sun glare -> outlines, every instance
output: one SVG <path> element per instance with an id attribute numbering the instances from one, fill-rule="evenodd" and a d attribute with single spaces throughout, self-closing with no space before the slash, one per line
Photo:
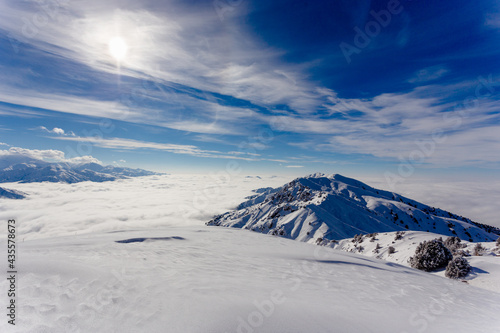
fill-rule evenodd
<path id="1" fill-rule="evenodd" d="M 118 61 L 122 61 L 125 57 L 127 53 L 128 49 L 128 47 L 126 43 L 123 38 L 119 37 L 113 37 L 109 42 L 109 51 L 112 56 Z"/>

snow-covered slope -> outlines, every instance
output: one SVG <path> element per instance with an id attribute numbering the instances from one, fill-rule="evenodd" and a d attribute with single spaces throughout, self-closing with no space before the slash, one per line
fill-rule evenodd
<path id="1" fill-rule="evenodd" d="M 6 319 L 0 321 L 0 332 L 66 333 L 71 332 L 167 332 L 180 333 L 269 332 L 275 333 L 332 332 L 495 332 L 500 325 L 500 294 L 491 292 L 395 264 L 323 247 L 232 229 L 202 227 L 178 227 L 73 236 L 25 241 L 18 244 L 23 253 L 18 262 L 19 270 L 17 307 L 18 319 L 13 331 Z M 8 290 L 8 280 L 1 279 L 0 290 Z M 145 241 L 125 242 L 118 241 L 149 238 Z M 0 246 L 6 246 L 3 237 Z M 5 305 L 6 292 L 2 297 Z"/>
<path id="2" fill-rule="evenodd" d="M 21 156 L 5 156 L 0 159 L 0 183 L 11 182 L 21 182 L 25 183 L 34 182 L 54 182 L 75 183 L 85 181 L 101 182 L 106 181 L 112 181 L 121 178 L 154 175 L 158 173 L 156 173 L 140 169 L 134 169 L 110 166 L 104 166 L 94 163 L 79 164 L 65 163 L 50 163 L 43 161 Z"/>
<path id="3" fill-rule="evenodd" d="M 413 231 L 399 232 L 377 233 L 341 240 L 337 242 L 320 242 L 319 245 L 325 246 L 352 253 L 356 253 L 375 258 L 393 262 L 410 267 L 409 261 L 410 257 L 414 256 L 417 247 L 421 242 L 428 241 L 438 238 L 447 239 L 440 234 Z M 465 277 L 461 279 L 473 285 L 500 293 L 500 247 L 494 242 L 488 242 L 480 243 L 484 250 L 477 253 L 473 250 L 479 243 L 473 243 L 466 241 L 461 241 L 462 246 L 461 250 L 468 255 L 464 256 L 472 268 L 471 272 Z M 432 273 L 440 276 L 444 276 L 444 268 Z M 392 247 L 392 252 L 388 249 Z"/>
<path id="4" fill-rule="evenodd" d="M 238 210 L 219 215 L 213 218 L 207 225 L 243 228 L 255 231 L 308 242 L 315 242 L 319 240 L 335 240 L 348 238 L 360 233 L 386 232 L 402 230 L 413 230 L 437 233 L 442 235 L 455 236 L 468 241 L 495 241 L 500 233 L 499 229 L 471 221 L 472 220 L 415 201 L 394 193 L 376 189 L 356 180 L 339 175 L 314 174 L 303 178 L 299 178 L 279 188 L 265 190 L 239 205 Z"/>
<path id="5" fill-rule="evenodd" d="M 5 189 L 0 187 L 0 198 L 15 199 L 22 199 L 25 197 L 25 193 L 20 192 L 20 191 Z"/>

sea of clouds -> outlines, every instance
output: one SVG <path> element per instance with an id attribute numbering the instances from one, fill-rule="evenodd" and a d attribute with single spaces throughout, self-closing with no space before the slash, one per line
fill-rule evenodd
<path id="1" fill-rule="evenodd" d="M 189 175 L 163 175 L 127 179 L 101 183 L 85 182 L 74 184 L 52 183 L 5 183 L 2 187 L 19 190 L 28 194 L 27 198 L 22 200 L 0 200 L 0 220 L 16 219 L 18 226 L 18 238 L 29 239 L 87 233 L 132 230 L 157 227 L 201 225 L 210 220 L 213 216 L 234 208 L 256 189 L 269 186 L 277 187 L 292 179 L 276 177 Z M 2 235 L 7 230 L 0 230 Z"/>
<path id="2" fill-rule="evenodd" d="M 74 184 L 52 183 L 5 183 L 1 187 L 19 190 L 28 194 L 26 199 L 20 200 L 0 199 L 0 220 L 16 219 L 18 226 L 18 238 L 31 239 L 88 233 L 161 228 L 172 226 L 201 226 L 215 215 L 233 209 L 256 189 L 264 187 L 278 187 L 293 179 L 293 176 L 229 176 L 193 175 L 162 175 L 127 179 L 101 183 L 85 182 Z M 499 226 L 497 199 L 500 195 L 500 184 L 493 182 L 486 184 L 469 181 L 455 182 L 436 182 L 419 180 L 398 185 L 397 192 L 416 200 L 460 214 L 482 223 Z M 384 183 L 376 179 L 363 179 L 371 186 L 384 188 Z M 7 230 L 0 230 L 0 234 L 4 234 Z"/>

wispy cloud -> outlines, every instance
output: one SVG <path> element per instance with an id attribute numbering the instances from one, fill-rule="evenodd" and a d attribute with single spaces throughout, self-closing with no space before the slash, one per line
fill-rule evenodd
<path id="1" fill-rule="evenodd" d="M 323 53 L 310 52 L 311 44 L 296 45 L 297 52 L 273 45 L 268 39 L 255 33 L 245 19 L 229 19 L 222 22 L 212 5 L 193 7 L 193 3 L 180 1 L 146 2 L 121 1 L 118 10 L 115 2 L 74 0 L 54 3 L 54 11 L 51 16 L 41 2 L 4 2 L 0 4 L 0 28 L 19 49 L 19 60 L 41 59 L 39 68 L 56 61 L 62 70 L 42 73 L 37 66 L 21 65 L 16 68 L 0 63 L 4 79 L 0 86 L 0 102 L 9 103 L 0 108 L 0 115 L 32 118 L 46 115 L 43 110 L 83 116 L 89 121 L 105 118 L 129 123 L 153 126 L 157 131 L 169 129 L 169 135 L 185 135 L 194 145 L 175 145 L 152 142 L 162 140 L 150 137 L 144 141 L 114 138 L 91 141 L 97 146 L 113 149 L 145 149 L 212 158 L 285 161 L 279 153 L 276 158 L 266 158 L 264 152 L 287 144 L 317 153 L 325 151 L 348 154 L 367 154 L 384 159 L 395 159 L 413 149 L 416 141 L 428 139 L 434 130 L 442 130 L 448 134 L 447 151 L 441 151 L 426 161 L 440 163 L 449 157 L 448 151 L 453 151 L 465 164 L 480 159 L 476 152 L 483 152 L 480 144 L 495 148 L 495 142 L 489 142 L 480 132 L 489 133 L 499 122 L 497 97 L 484 98 L 479 109 L 458 127 L 444 118 L 445 113 L 452 110 L 464 82 L 446 85 L 442 81 L 455 73 L 456 67 L 448 63 L 450 55 L 442 53 L 424 62 L 408 61 L 403 75 L 396 81 L 405 87 L 385 94 L 383 87 L 365 93 L 366 88 L 359 88 L 359 93 L 352 93 L 352 86 L 344 89 L 342 78 L 357 72 L 343 69 Z M 410 32 L 421 23 L 408 20 L 411 15 L 401 15 L 388 30 L 401 31 L 401 45 L 393 48 L 392 32 L 379 37 L 372 46 L 390 52 L 403 47 L 424 47 L 429 54 L 443 33 L 425 33 L 433 42 L 411 44 Z M 237 146 L 263 128 L 273 130 L 273 142 L 246 143 L 249 152 L 211 150 L 209 143 Z M 128 45 L 128 56 L 119 63 L 109 54 L 108 43 L 114 36 L 121 36 Z M 89 138 L 77 137 L 59 127 L 51 129 L 43 128 L 46 132 L 54 135 L 53 139 L 91 142 Z M 367 2 L 348 12 L 363 24 L 371 8 Z M 474 54 L 484 54 L 482 48 L 456 53 L 468 60 Z M 50 16 L 42 26 L 32 21 L 36 14 Z M 438 18 L 429 21 L 434 24 L 441 24 Z M 247 8 L 244 4 L 237 8 L 243 12 Z M 485 24 L 493 26 L 491 19 L 491 15 Z M 311 53 L 315 56 L 301 56 L 297 54 Z M 374 62 L 370 72 L 377 73 Z M 390 64 L 381 61 L 381 69 Z M 338 69 L 344 73 L 332 75 Z"/>
<path id="2" fill-rule="evenodd" d="M 150 149 L 169 152 L 172 153 L 190 155 L 200 157 L 218 158 L 227 159 L 254 161 L 255 154 L 244 152 L 230 152 L 226 153 L 212 150 L 205 150 L 193 145 L 185 145 L 162 143 L 142 141 L 122 138 L 109 138 L 109 139 L 93 137 L 53 137 L 53 139 L 71 141 L 84 142 L 88 142 L 102 148 L 115 149 L 135 150 L 140 149 Z M 247 155 L 245 156 L 240 156 L 238 155 Z"/>
<path id="3" fill-rule="evenodd" d="M 313 135 L 305 141 L 288 143 L 303 149 L 314 149 L 318 151 L 329 151 L 350 154 L 365 154 L 387 159 L 397 159 L 406 156 L 419 148 L 418 144 L 422 142 L 433 142 L 433 133 L 442 133 L 445 138 L 438 143 L 432 143 L 435 147 L 430 155 L 425 157 L 425 163 L 442 166 L 459 165 L 475 163 L 500 162 L 500 157 L 486 152 L 497 149 L 496 144 L 500 130 L 499 119 L 500 102 L 496 99 L 480 98 L 472 101 L 478 105 L 461 113 L 453 111 L 457 103 L 447 102 L 448 95 L 456 89 L 431 85 L 417 88 L 413 92 L 398 94 L 383 94 L 370 99 L 343 99 L 332 96 L 330 103 L 324 106 L 336 117 L 328 119 L 320 117 L 305 119 L 295 117 L 277 117 L 277 121 L 289 131 Z M 471 87 L 479 87 L 477 83 Z M 463 110 L 462 106 L 457 110 Z"/>
<path id="4" fill-rule="evenodd" d="M 145 5 L 136 10 L 116 10 L 114 3 L 106 4 L 101 1 L 71 1 L 71 10 L 65 6 L 58 8 L 54 19 L 49 19 L 43 27 L 38 27 L 28 20 L 21 21 L 43 11 L 43 7 L 34 3 L 17 6 L 7 3 L 1 5 L 0 28 L 10 32 L 10 36 L 32 45 L 41 51 L 76 61 L 97 71 L 113 74 L 117 73 L 117 64 L 108 51 L 108 43 L 116 35 L 122 36 L 129 45 L 128 57 L 120 64 L 121 75 L 142 79 L 153 78 L 159 81 L 168 81 L 202 90 L 240 98 L 265 107 L 272 107 L 276 104 L 284 104 L 301 113 L 309 113 L 321 103 L 315 92 L 316 86 L 308 82 L 301 66 L 285 64 L 279 60 L 283 52 L 266 47 L 240 26 L 237 20 L 221 23 L 215 10 L 210 6 L 194 11 L 188 6 L 171 1 L 160 8 L 149 8 Z M 32 26 L 36 27 L 31 33 L 27 32 Z M 108 113 L 115 109 L 108 106 Z M 75 108 L 63 108 L 70 111 Z"/>
<path id="5" fill-rule="evenodd" d="M 431 66 L 433 67 L 428 67 L 420 70 L 416 72 L 414 76 L 408 80 L 408 82 L 413 83 L 420 83 L 432 81 L 436 80 L 440 78 L 449 72 L 449 70 L 443 66 Z"/>

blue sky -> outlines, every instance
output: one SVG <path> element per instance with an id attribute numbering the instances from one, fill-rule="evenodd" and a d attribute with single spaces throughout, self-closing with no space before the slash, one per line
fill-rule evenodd
<path id="1" fill-rule="evenodd" d="M 5 152 L 31 154 L 53 160 L 96 159 L 104 163 L 172 172 L 218 171 L 235 164 L 247 173 L 282 173 L 305 174 L 317 171 L 344 173 L 369 173 L 402 178 L 418 173 L 439 175 L 496 174 L 500 165 L 500 5 L 498 1 L 325 1 L 249 1 L 245 0 L 187 1 L 6 1 L 0 6 L 0 147 Z M 109 44 L 118 37 L 126 46 L 123 58 L 114 57 Z"/>

